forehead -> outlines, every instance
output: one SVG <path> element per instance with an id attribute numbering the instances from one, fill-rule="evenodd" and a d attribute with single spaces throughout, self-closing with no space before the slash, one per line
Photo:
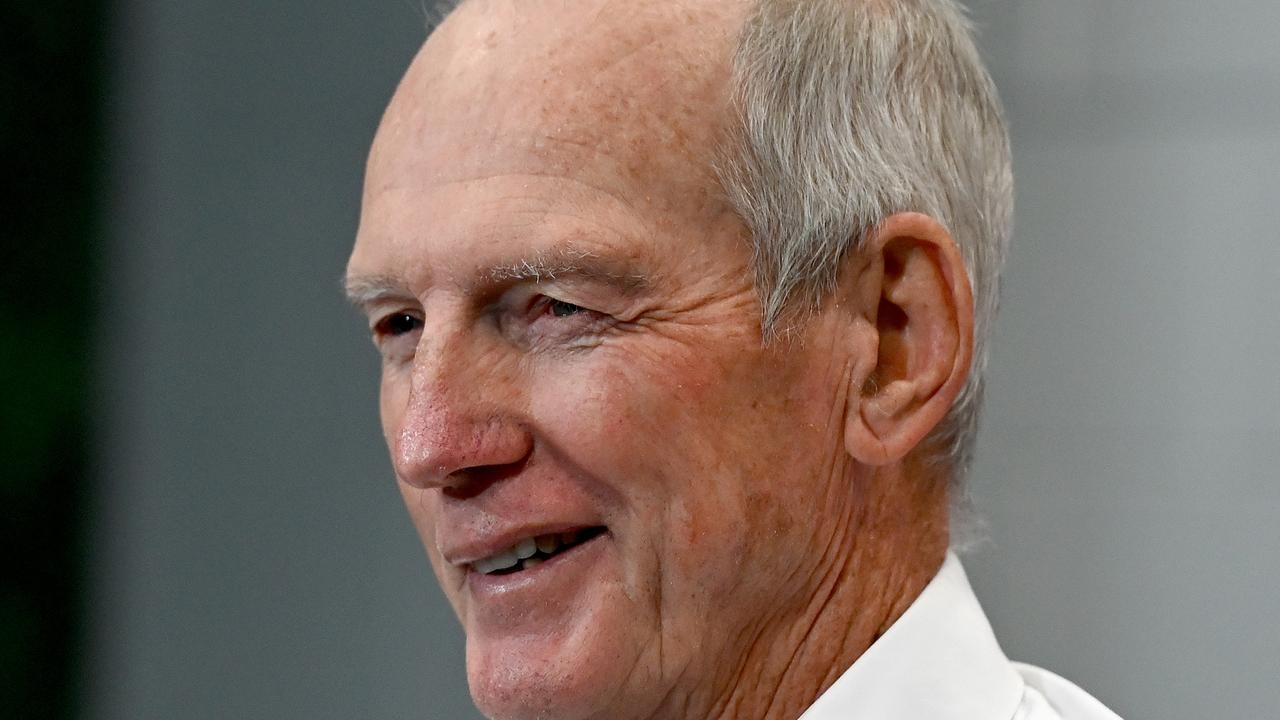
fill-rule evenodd
<path id="1" fill-rule="evenodd" d="M 484 161 L 472 146 L 457 144 L 462 138 L 497 140 L 505 150 L 547 155 L 561 142 L 577 147 L 576 155 L 606 154 L 635 163 L 644 160 L 707 160 L 704 152 L 714 140 L 725 100 L 731 25 L 726 18 L 705 8 L 695 12 L 675 3 L 520 0 L 516 2 L 473 0 L 455 13 L 429 39 L 412 64 L 386 113 L 371 162 L 392 163 L 416 142 L 441 159 Z"/>
<path id="2" fill-rule="evenodd" d="M 616 3 L 597 0 L 509 2 L 474 0 L 455 13 L 427 42 L 412 64 L 385 115 L 369 158 L 361 232 L 353 261 L 359 260 L 363 245 L 394 245 L 413 235 L 432 231 L 479 242 L 478 224 L 489 228 L 487 235 L 520 234 L 529 224 L 542 228 L 557 218 L 578 234 L 652 235 L 656 225 L 723 213 L 711 163 L 725 113 L 729 52 L 736 25 L 723 6 L 705 3 L 692 10 L 679 3 Z"/>

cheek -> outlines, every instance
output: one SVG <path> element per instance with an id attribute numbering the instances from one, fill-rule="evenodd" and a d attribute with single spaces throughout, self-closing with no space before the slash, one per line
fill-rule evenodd
<path id="1" fill-rule="evenodd" d="M 381 380 L 379 398 L 380 417 L 384 438 L 390 450 L 393 445 L 393 440 L 403 421 L 409 399 L 410 385 L 407 373 L 391 369 L 384 369 Z"/>
<path id="2" fill-rule="evenodd" d="M 659 358 L 642 353 L 603 352 L 586 366 L 565 374 L 566 378 L 590 377 L 591 381 L 544 385 L 531 396 L 533 412 L 546 437 L 597 483 L 607 486 L 618 499 L 620 541 L 626 549 L 636 593 L 654 585 L 653 573 L 659 573 L 664 587 L 713 597 L 741 584 L 743 563 L 761 560 L 752 545 L 772 542 L 793 524 L 786 507 L 776 498 L 774 478 L 790 443 L 779 436 L 776 426 L 764 427 L 763 419 L 773 420 L 784 410 L 759 389 L 763 364 L 750 353 L 737 352 L 720 360 L 704 353 L 674 352 Z"/>
<path id="3" fill-rule="evenodd" d="M 625 354 L 614 349 L 600 354 L 561 374 L 562 382 L 546 379 L 533 384 L 529 411 L 542 436 L 595 483 L 613 488 L 628 511 L 679 495 L 682 486 L 707 473 L 715 448 L 699 436 L 714 431 L 701 426 L 706 419 L 722 414 L 711 405 L 721 404 L 707 390 L 713 386 L 713 374 L 697 366 L 690 367 L 668 358 L 650 358 L 641 353 Z"/>
<path id="4" fill-rule="evenodd" d="M 459 616 L 463 617 L 465 598 L 462 585 L 464 575 L 447 566 L 439 552 L 435 530 L 440 496 L 437 491 L 419 489 L 405 483 L 398 483 L 402 498 L 429 560 L 438 582 Z"/>
<path id="5" fill-rule="evenodd" d="M 814 411 L 797 397 L 809 394 L 791 372 L 756 353 L 738 353 L 718 362 L 680 366 L 683 372 L 659 373 L 647 379 L 653 391 L 635 399 L 634 423 L 663 441 L 653 456 L 661 468 L 665 509 L 668 574 L 705 591 L 716 608 L 778 597 L 780 577 L 790 576 L 806 561 L 816 507 L 831 452 L 823 430 L 807 416 Z"/>

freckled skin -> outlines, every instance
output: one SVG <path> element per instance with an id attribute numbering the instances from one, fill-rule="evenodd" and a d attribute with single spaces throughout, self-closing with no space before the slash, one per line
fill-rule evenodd
<path id="1" fill-rule="evenodd" d="M 673 8 L 671 4 L 473 0 L 431 37 L 407 73 L 383 120 L 368 163 L 361 227 L 348 273 L 394 277 L 409 290 L 405 308 L 423 316 L 408 353 L 387 355 L 381 391 L 381 418 L 403 496 L 437 574 L 467 633 L 467 674 L 476 704 L 492 718 L 794 718 L 892 621 L 931 575 L 945 547 L 945 492 L 937 482 L 902 483 L 902 468 L 872 472 L 849 459 L 841 438 L 857 347 L 839 341 L 843 313 L 821 312 L 793 344 L 763 344 L 746 231 L 721 198 L 710 165 L 726 114 L 727 59 L 746 4 L 728 2 Z M 462 570 L 441 558 L 451 536 L 554 510 L 597 519 L 609 529 L 598 579 L 560 599 L 514 610 L 474 603 Z M 648 283 L 633 296 L 549 282 L 536 288 L 609 316 L 589 332 L 562 332 L 555 317 L 526 322 L 494 310 L 511 288 L 477 290 L 485 268 L 535 254 L 568 240 L 602 258 L 619 259 L 642 271 Z M 903 545 L 925 560 L 901 562 Z"/>

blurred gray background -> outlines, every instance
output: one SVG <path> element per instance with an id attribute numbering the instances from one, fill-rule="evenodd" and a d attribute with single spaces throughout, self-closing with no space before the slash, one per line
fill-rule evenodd
<path id="1" fill-rule="evenodd" d="M 339 297 L 338 282 L 356 225 L 363 159 L 382 108 L 425 32 L 419 1 L 293 3 L 130 0 L 122 4 L 112 38 L 116 55 L 106 316 L 101 335 L 99 490 L 92 539 L 91 642 L 84 678 L 90 718 L 470 718 L 458 628 L 439 594 L 395 489 L 375 418 L 378 363 L 360 322 Z M 1013 126 L 1019 197 L 1017 234 L 992 358 L 988 404 L 974 486 L 991 538 L 966 562 L 1007 651 L 1070 677 L 1128 718 L 1273 717 L 1280 704 L 1280 594 L 1277 579 L 1280 442 L 1280 232 L 1280 4 L 1271 0 L 987 1 L 970 4 Z"/>

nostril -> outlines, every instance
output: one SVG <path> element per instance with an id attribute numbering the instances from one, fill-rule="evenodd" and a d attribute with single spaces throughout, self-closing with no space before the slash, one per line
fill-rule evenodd
<path id="1" fill-rule="evenodd" d="M 445 496 L 455 499 L 468 499 L 479 495 L 495 483 L 514 476 L 523 470 L 528 463 L 528 455 L 516 462 L 498 465 L 488 465 L 469 467 L 450 474 L 442 490 Z"/>

